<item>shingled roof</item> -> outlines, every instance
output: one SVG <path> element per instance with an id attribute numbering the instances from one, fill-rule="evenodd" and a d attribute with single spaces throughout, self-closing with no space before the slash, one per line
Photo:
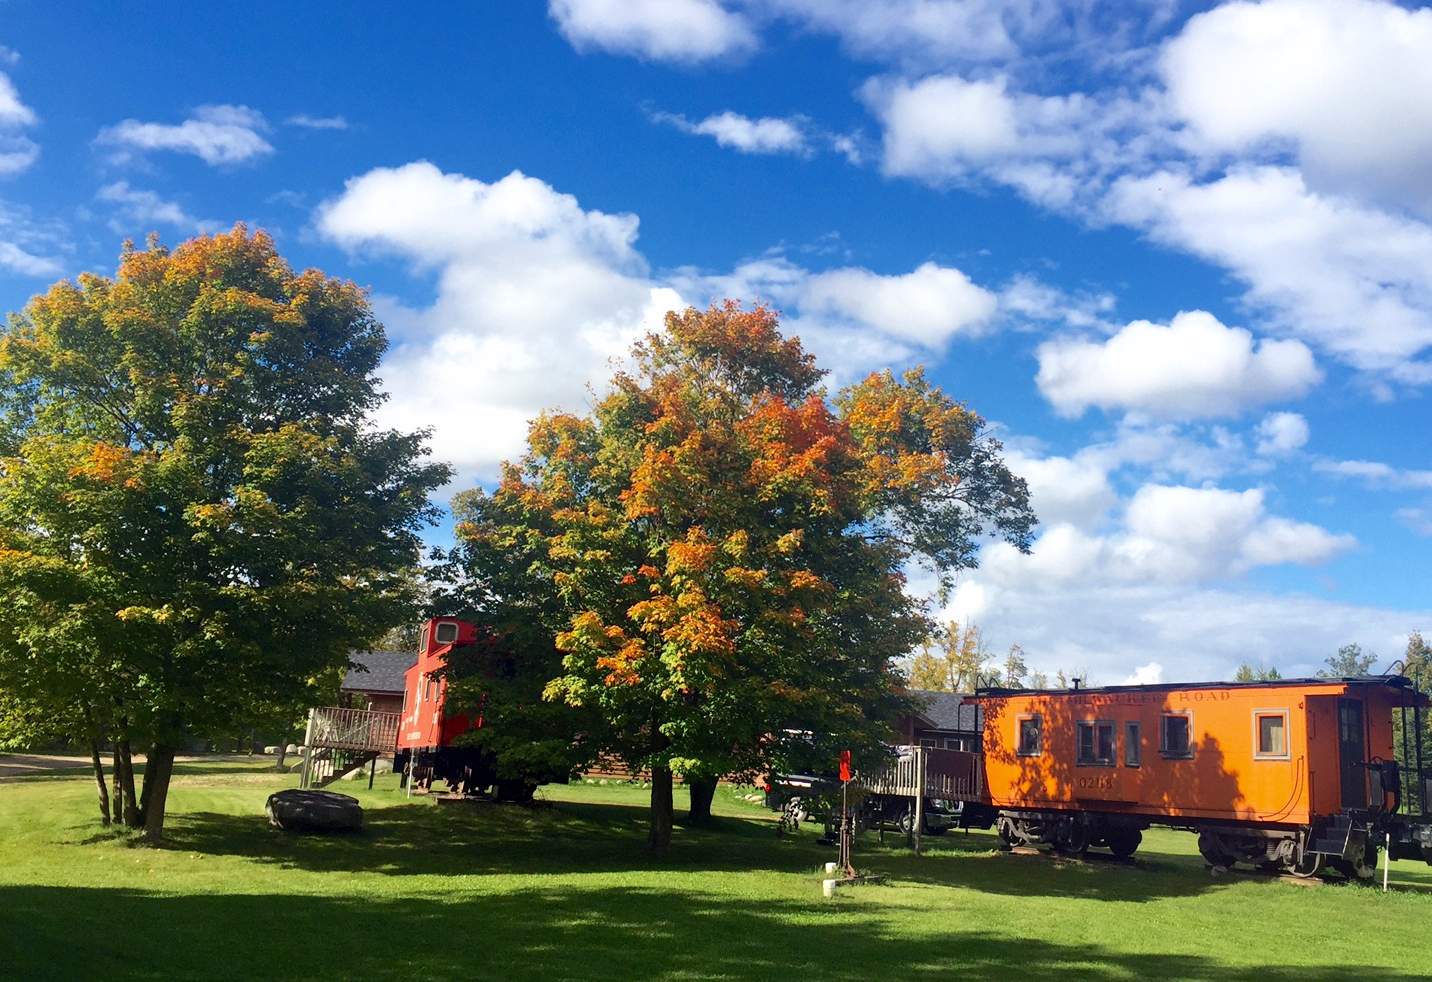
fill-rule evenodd
<path id="1" fill-rule="evenodd" d="M 922 690 L 913 690 L 909 693 L 923 704 L 920 716 L 930 729 L 974 733 L 982 732 L 982 709 L 976 704 L 962 704 L 969 694 Z"/>
<path id="2" fill-rule="evenodd" d="M 349 659 L 351 667 L 341 686 L 342 691 L 399 694 L 404 692 L 405 673 L 417 660 L 416 654 L 411 652 L 381 651 L 350 651 Z"/>

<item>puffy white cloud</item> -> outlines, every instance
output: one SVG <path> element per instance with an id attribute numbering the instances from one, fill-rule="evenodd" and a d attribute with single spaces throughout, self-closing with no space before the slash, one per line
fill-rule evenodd
<path id="1" fill-rule="evenodd" d="M 1047 583 L 1192 583 L 1239 575 L 1258 566 L 1322 563 L 1357 544 L 1351 536 L 1334 534 L 1318 526 L 1266 514 L 1262 489 L 1233 490 L 1144 484 L 1126 505 L 1121 528 L 1107 536 L 1087 533 L 1067 524 L 1054 524 L 1038 538 L 1027 556 L 1000 542 L 984 550 L 985 579 L 1006 587 L 1027 578 Z"/>
<path id="2" fill-rule="evenodd" d="M 1088 673 L 1091 684 L 1117 684 L 1151 662 L 1163 666 L 1163 681 L 1196 681 L 1231 679 L 1238 665 L 1249 660 L 1277 667 L 1285 677 L 1312 676 L 1338 647 L 1353 640 L 1389 659 L 1404 648 L 1409 630 L 1432 628 L 1432 607 L 1415 610 L 1385 608 L 1299 594 L 1275 595 L 1259 591 L 1160 583 L 1015 582 L 998 586 L 988 583 L 984 571 L 975 571 L 958 588 L 980 596 L 976 620 L 994 650 L 1019 642 L 1032 670 Z"/>
<path id="3" fill-rule="evenodd" d="M 1162 52 L 1160 68 L 1172 109 L 1188 124 L 1197 150 L 1253 156 L 1288 147 L 1296 153 L 1306 177 L 1317 187 L 1380 197 L 1432 213 L 1432 101 L 1412 95 L 1432 91 L 1432 9 L 1409 10 L 1378 0 L 1268 0 L 1262 3 L 1228 3 L 1192 18 Z"/>
<path id="4" fill-rule="evenodd" d="M 178 124 L 166 124 L 128 119 L 102 130 L 96 140 L 101 145 L 115 148 L 115 155 L 122 160 L 137 152 L 161 150 L 193 154 L 211 165 L 237 164 L 270 154 L 275 150 L 262 134 L 269 128 L 261 113 L 243 105 L 209 105 L 197 108 L 189 118 Z"/>
<path id="5" fill-rule="evenodd" d="M 799 305 L 803 315 L 831 315 L 928 348 L 938 348 L 958 333 L 980 329 L 993 317 L 999 302 L 993 293 L 973 283 L 962 271 L 927 261 L 908 274 L 881 275 L 862 268 L 841 268 L 808 276 L 799 293 Z"/>
<path id="6" fill-rule="evenodd" d="M 1060 337 L 1038 346 L 1038 388 L 1063 416 L 1077 416 L 1090 407 L 1137 410 L 1169 417 L 1193 418 L 1235 415 L 1251 405 L 1295 397 L 1307 391 L 1320 377 L 1310 350 L 1297 340 L 1263 340 L 1255 344 L 1250 331 L 1224 325 L 1205 311 L 1180 312 L 1166 326 L 1137 320 L 1104 341 Z"/>
<path id="7" fill-rule="evenodd" d="M 398 342 L 385 362 L 384 377 L 391 398 L 383 410 L 385 423 L 406 428 L 435 426 L 434 454 L 457 465 L 464 480 L 493 475 L 497 461 L 520 453 L 530 417 L 545 407 L 579 409 L 586 404 L 589 384 L 601 382 L 639 334 L 658 327 L 666 310 L 732 297 L 749 303 L 766 302 L 785 311 L 786 329 L 799 334 L 842 383 L 858 370 L 895 365 L 977 327 L 995 310 L 996 298 L 955 269 L 926 263 L 910 273 L 883 275 L 855 267 L 813 273 L 778 254 L 746 263 L 720 276 L 687 268 L 656 276 L 636 247 L 638 217 L 583 209 L 576 199 L 518 171 L 488 183 L 417 161 L 398 168 L 378 168 L 348 181 L 343 192 L 317 209 L 314 225 L 322 236 L 351 251 L 396 256 L 437 277 L 433 305 L 417 311 L 382 297 L 375 300 Z"/>
<path id="8" fill-rule="evenodd" d="M 985 546 L 979 568 L 965 573 L 942 617 L 960 615 L 978 622 L 994 648 L 1017 642 L 1025 648 L 1031 667 L 1043 671 L 1089 672 L 1095 684 L 1116 683 L 1159 666 L 1169 681 L 1228 678 L 1238 663 L 1261 656 L 1287 674 L 1310 674 L 1338 645 L 1354 640 L 1387 651 L 1412 628 L 1432 623 L 1432 611 L 1389 611 L 1301 596 L 1277 596 L 1228 588 L 1227 580 L 1260 566 L 1319 564 L 1356 545 L 1352 538 L 1268 512 L 1264 491 L 1145 484 L 1128 501 L 1117 527 L 1099 535 L 1060 522 L 1048 526 L 1027 556 L 1000 542 Z"/>
<path id="9" fill-rule="evenodd" d="M 1299 414 L 1290 412 L 1271 413 L 1261 421 L 1257 428 L 1257 452 L 1264 455 L 1275 456 L 1286 454 L 1305 445 L 1309 438 L 1309 429 L 1306 419 Z"/>
<path id="10" fill-rule="evenodd" d="M 391 253 L 438 272 L 437 300 L 389 356 L 383 371 L 391 398 L 384 410 L 384 423 L 405 428 L 435 426 L 434 454 L 457 465 L 464 479 L 492 475 L 496 461 L 519 454 L 531 415 L 546 407 L 579 408 L 589 382 L 598 376 L 608 359 L 622 354 L 638 333 L 656 325 L 667 308 L 680 305 L 680 297 L 650 281 L 645 261 L 634 249 L 639 220 L 633 215 L 583 210 L 576 199 L 518 171 L 491 183 L 440 171 L 426 161 L 395 168 L 379 168 L 350 180 L 341 195 L 320 207 L 316 224 L 322 235 L 349 249 Z"/>
<path id="11" fill-rule="evenodd" d="M 32 125 L 38 121 L 34 111 L 23 103 L 18 92 L 10 78 L 4 73 L 0 71 L 0 126 L 22 127 Z"/>
<path id="12" fill-rule="evenodd" d="M 655 113 L 652 117 L 657 121 L 671 125 L 687 133 L 712 137 L 719 145 L 745 153 L 762 154 L 806 154 L 809 149 L 803 121 L 792 118 L 770 117 L 751 118 L 731 111 L 725 111 L 694 122 L 679 114 Z"/>
<path id="13" fill-rule="evenodd" d="M 1432 342 L 1432 226 L 1309 191 L 1299 174 L 1283 167 L 1238 169 L 1213 182 L 1200 184 L 1174 171 L 1117 181 L 1105 205 L 1111 218 L 1148 230 L 1155 239 L 1185 249 L 1229 269 L 1248 284 L 1250 301 L 1267 309 L 1282 328 L 1314 341 L 1360 368 L 1387 371 L 1413 382 L 1431 379 L 1426 364 L 1411 360 Z"/>
<path id="14" fill-rule="evenodd" d="M 39 277 L 59 275 L 63 268 L 60 262 L 55 258 L 35 254 L 12 242 L 0 239 L 0 267 L 25 275 Z"/>
<path id="15" fill-rule="evenodd" d="M 1029 489 L 1031 506 L 1044 526 L 1070 525 L 1081 527 L 1098 525 L 1117 501 L 1117 495 L 1109 479 L 1109 466 L 1092 455 L 1035 457 L 1008 448 L 1003 459 L 1012 472 L 1026 481 Z"/>
<path id="16" fill-rule="evenodd" d="M 132 188 L 127 181 L 117 181 L 99 188 L 95 199 L 116 206 L 117 215 L 110 223 L 112 229 L 121 234 L 132 234 L 146 230 L 156 224 L 163 224 L 186 228 L 198 228 L 203 224 L 185 211 L 180 204 L 163 198 L 152 190 Z"/>
<path id="17" fill-rule="evenodd" d="M 4 72 L 0 72 L 0 176 L 18 173 L 29 168 L 39 156 L 39 145 L 19 131 L 34 124 L 39 120 L 32 109 L 23 102 L 13 83 Z"/>
<path id="18" fill-rule="evenodd" d="M 1137 666 L 1130 675 L 1124 678 L 1120 684 L 1127 685 L 1151 685 L 1158 684 L 1164 681 L 1164 666 L 1156 661 Z"/>
<path id="19" fill-rule="evenodd" d="M 1011 34 L 1049 23 L 1050 6 L 998 0 L 758 0 L 756 6 L 766 12 L 795 20 L 808 29 L 837 35 L 848 49 L 859 56 L 904 62 L 940 64 L 955 61 L 984 61 L 1012 56 L 1019 49 Z"/>
<path id="20" fill-rule="evenodd" d="M 715 0 L 549 0 L 549 12 L 564 37 L 578 50 L 597 49 L 662 61 L 699 62 L 747 52 L 756 46 L 756 36 L 746 18 Z"/>

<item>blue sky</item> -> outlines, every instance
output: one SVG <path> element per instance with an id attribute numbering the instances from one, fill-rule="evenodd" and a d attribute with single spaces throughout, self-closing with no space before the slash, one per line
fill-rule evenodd
<path id="1" fill-rule="evenodd" d="M 436 13 L 277 4 L 189 5 L 152 14 L 0 0 L 0 299 L 10 311 L 57 277 L 112 269 L 121 239 L 156 230 L 169 242 L 241 220 L 271 230 L 287 257 L 369 285 L 392 338 L 385 423 L 436 427 L 435 450 L 477 483 L 519 447 L 523 421 L 543 406 L 580 407 L 612 357 L 670 306 L 730 296 L 774 303 L 841 384 L 869 370 L 918 364 L 997 426 L 1044 522 L 1031 557 L 990 544 L 945 613 L 979 622 L 996 653 L 1018 641 L 1039 670 L 1089 671 L 1096 681 L 1222 676 L 1244 659 L 1309 673 L 1340 643 L 1356 640 L 1391 661 L 1411 629 L 1432 630 L 1427 553 L 1432 522 L 1432 101 L 1414 96 L 1432 89 L 1432 14 L 1371 0 L 1288 0 L 1230 5 L 1057 3 L 1050 0 L 589 0 L 453 6 Z"/>

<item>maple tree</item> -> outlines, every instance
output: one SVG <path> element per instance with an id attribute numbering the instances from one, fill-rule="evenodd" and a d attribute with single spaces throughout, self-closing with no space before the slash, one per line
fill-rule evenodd
<path id="1" fill-rule="evenodd" d="M 115 750 L 113 810 L 125 823 L 160 838 L 175 750 L 193 739 L 232 733 L 312 704 L 343 675 L 350 652 L 409 615 L 420 528 L 435 516 L 427 495 L 450 477 L 447 467 L 424 460 L 425 434 L 375 430 L 369 420 L 383 397 L 374 374 L 387 343 L 361 289 L 313 270 L 294 273 L 266 235 L 237 225 L 231 232 L 194 239 L 171 251 L 154 242 L 140 251 L 127 246 L 114 279 L 86 274 L 37 295 L 0 333 L 0 592 L 0 685 L 10 726 L 75 721 L 73 738 L 90 742 L 105 806 L 97 749 L 102 738 Z M 136 794 L 131 745 L 147 751 L 142 788 Z"/>
<path id="2" fill-rule="evenodd" d="M 547 625 L 528 647 L 556 669 L 544 686 L 546 700 L 591 714 L 594 739 L 652 775 L 651 846 L 662 850 L 671 838 L 673 773 L 697 783 L 697 818 L 717 776 L 828 766 L 841 746 L 874 752 L 906 704 L 897 661 L 929 632 L 925 610 L 904 590 L 908 564 L 924 561 L 944 579 L 975 562 L 982 537 L 993 532 L 1025 550 L 1034 521 L 1024 482 L 1008 471 L 981 418 L 931 385 L 920 372 L 873 374 L 827 401 L 821 371 L 797 339 L 782 336 L 773 311 L 730 303 L 668 314 L 664 331 L 646 336 L 589 414 L 547 413 L 532 421 L 525 457 L 504 467 L 496 490 L 468 494 L 457 530 L 470 557 L 510 556 L 509 569 L 482 603 L 494 619 Z"/>

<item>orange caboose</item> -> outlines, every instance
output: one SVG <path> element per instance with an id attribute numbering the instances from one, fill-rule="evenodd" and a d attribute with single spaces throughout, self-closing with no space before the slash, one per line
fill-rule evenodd
<path id="1" fill-rule="evenodd" d="M 997 812 L 1000 834 L 1010 843 L 1042 841 L 1069 852 L 1103 844 L 1122 856 L 1135 852 L 1143 829 L 1155 822 L 1198 831 L 1200 852 L 1215 866 L 1245 860 L 1312 876 L 1325 862 L 1353 875 L 1369 875 L 1376 863 L 1377 833 L 1397 810 L 1401 775 L 1394 760 L 1394 710 L 1426 703 L 1400 676 L 1370 678 L 1281 680 L 1272 682 L 1146 685 L 1049 691 L 985 689 L 974 697 L 983 708 L 986 804 Z M 1411 840 L 1406 848 L 1414 854 L 1423 844 Z"/>

